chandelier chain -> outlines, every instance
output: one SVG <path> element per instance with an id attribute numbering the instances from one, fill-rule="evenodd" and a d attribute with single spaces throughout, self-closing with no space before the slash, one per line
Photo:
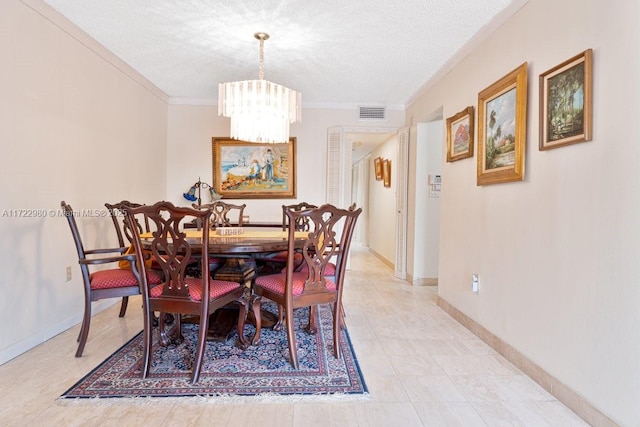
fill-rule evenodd
<path id="1" fill-rule="evenodd" d="M 264 41 L 268 39 L 269 35 L 265 33 L 261 32 L 254 33 L 254 37 L 259 40 L 260 44 L 259 65 L 259 80 L 264 80 Z"/>

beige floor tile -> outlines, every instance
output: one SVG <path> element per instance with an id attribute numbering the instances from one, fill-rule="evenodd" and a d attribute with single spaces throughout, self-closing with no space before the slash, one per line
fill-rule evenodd
<path id="1" fill-rule="evenodd" d="M 280 427 L 293 426 L 293 414 L 294 404 L 269 404 L 249 405 L 235 406 L 231 416 L 229 426 L 246 426 L 259 425 L 262 427 Z"/>
<path id="2" fill-rule="evenodd" d="M 477 411 L 468 402 L 421 402 L 419 403 L 414 403 L 414 407 L 424 426 L 429 427 L 484 427 L 488 426 Z"/>
<path id="3" fill-rule="evenodd" d="M 409 397 L 399 377 L 392 375 L 380 375 L 366 373 L 365 378 L 366 384 L 369 390 L 371 401 L 392 403 L 403 402 L 410 402 Z"/>
<path id="4" fill-rule="evenodd" d="M 224 404 L 206 404 L 196 405 L 173 405 L 167 414 L 162 425 L 167 427 L 182 426 L 209 426 L 213 427 L 218 426 L 232 426 L 232 415 L 236 407 L 232 405 Z"/>
<path id="5" fill-rule="evenodd" d="M 354 414 L 354 408 L 352 403 L 311 403 L 307 404 L 294 404 L 294 413 L 293 426 L 310 427 L 358 427 L 358 422 Z"/>
<path id="6" fill-rule="evenodd" d="M 524 375 L 505 375 L 501 376 L 491 375 L 483 375 L 469 376 L 451 376 L 452 381 L 467 399 L 469 401 L 501 401 L 505 402 L 512 401 L 543 401 L 556 400 L 540 386 Z"/>
<path id="7" fill-rule="evenodd" d="M 416 412 L 410 403 L 363 403 L 361 404 L 355 403 L 355 414 L 358 421 L 358 425 L 369 427 L 387 427 L 392 426 L 413 427 L 423 426 Z"/>
<path id="8" fill-rule="evenodd" d="M 412 402 L 461 402 L 466 401 L 465 397 L 458 389 L 450 378 L 445 375 L 427 375 L 423 376 L 409 376 L 401 377 L 401 381 L 406 390 Z"/>
<path id="9" fill-rule="evenodd" d="M 589 426 L 587 424 L 568 409 L 557 402 L 472 402 L 471 404 L 489 426 L 512 426 L 543 427 L 556 426 L 560 427 L 583 426 Z M 562 406 L 563 410 L 555 411 L 558 405 Z"/>

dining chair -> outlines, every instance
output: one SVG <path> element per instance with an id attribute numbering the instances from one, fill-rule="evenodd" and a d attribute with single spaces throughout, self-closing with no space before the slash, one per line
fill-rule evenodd
<path id="1" fill-rule="evenodd" d="M 227 203 L 219 200 L 211 203 L 198 205 L 194 203 L 192 206 L 197 209 L 208 209 L 212 211 L 212 218 L 210 223 L 212 228 L 237 226 L 242 228 L 243 222 L 244 209 L 246 208 L 246 204 L 239 205 Z"/>
<path id="2" fill-rule="evenodd" d="M 133 208 L 143 206 L 143 204 L 123 200 L 114 204 L 105 203 L 105 206 L 108 210 L 116 231 L 118 242 L 120 247 L 128 247 L 127 253 L 133 253 L 132 248 L 132 244 L 133 234 L 129 227 L 128 221 L 125 218 L 125 207 L 131 207 Z M 135 219 L 136 228 L 141 232 L 149 233 L 151 230 L 148 218 L 143 215 L 138 215 Z M 156 260 L 148 252 L 145 252 L 148 257 L 145 261 L 146 266 L 160 273 L 160 267 Z M 200 260 L 193 260 L 188 268 L 193 269 L 198 268 L 197 264 Z M 128 301 L 128 297 L 123 297 L 122 305 L 126 308 Z M 119 264 L 120 268 L 131 268 L 121 261 Z M 169 314 L 165 314 L 165 321 L 170 321 L 173 317 Z M 154 325 L 158 324 L 158 318 L 154 317 Z"/>
<path id="3" fill-rule="evenodd" d="M 105 203 L 105 206 L 109 212 L 111 218 L 115 228 L 119 246 L 122 247 L 127 247 L 131 245 L 132 239 L 132 233 L 124 216 L 124 207 L 131 207 L 133 208 L 142 206 L 142 204 L 128 201 L 129 200 L 123 200 L 113 204 Z M 141 225 L 139 218 L 136 218 L 136 227 L 146 232 L 150 231 L 148 218 L 144 217 Z"/>
<path id="4" fill-rule="evenodd" d="M 163 201 L 149 206 L 125 207 L 125 216 L 133 233 L 133 242 L 138 263 L 143 262 L 143 249 L 150 250 L 162 269 L 164 280 L 159 286 L 152 286 L 149 277 L 149 271 L 137 269 L 139 273 L 143 300 L 144 323 L 143 334 L 144 358 L 142 372 L 143 379 L 149 375 L 151 363 L 153 339 L 153 312 L 174 313 L 174 320 L 171 330 L 166 331 L 162 314 L 159 323 L 160 345 L 183 340 L 182 331 L 182 315 L 199 316 L 197 343 L 192 369 L 191 382 L 196 383 L 199 379 L 205 348 L 210 316 L 216 310 L 230 303 L 236 303 L 240 308 L 237 326 L 238 338 L 243 349 L 248 345 L 243 333 L 248 304 L 245 295 L 245 288 L 237 282 L 210 279 L 209 263 L 201 263 L 202 272 L 196 278 L 186 274 L 188 264 L 194 251 L 195 244 L 199 247 L 203 258 L 207 260 L 209 253 L 209 236 L 212 211 L 207 209 L 199 210 L 186 207 L 177 207 L 170 202 Z M 145 215 L 154 229 L 152 237 L 143 238 L 139 230 L 135 225 L 135 217 L 138 213 Z M 193 218 L 204 225 L 199 238 L 188 238 L 182 227 Z M 258 311 L 260 306 L 254 305 L 254 312 Z"/>
<path id="5" fill-rule="evenodd" d="M 354 228 L 362 209 L 341 209 L 329 204 L 325 204 L 319 207 L 298 211 L 286 209 L 285 213 L 288 220 L 288 251 L 286 272 L 256 277 L 252 291 L 257 295 L 273 301 L 284 309 L 284 319 L 286 325 L 290 362 L 295 369 L 299 367 L 293 318 L 293 310 L 302 307 L 310 307 L 310 319 L 306 331 L 311 334 L 317 332 L 317 305 L 332 303 L 334 356 L 340 358 L 340 330 L 345 326 L 342 308 L 342 294 L 348 255 Z M 301 250 L 302 266 L 296 270 L 296 254 L 295 243 L 297 226 L 301 221 L 309 223 L 309 230 Z M 335 258 L 335 272 L 331 275 L 328 271 L 329 265 Z M 279 325 L 284 321 L 279 312 Z"/>
<path id="6" fill-rule="evenodd" d="M 255 259 L 248 257 L 222 257 L 217 254 L 210 254 L 209 259 L 210 272 L 214 278 L 222 280 L 230 280 L 239 281 L 249 286 L 256 273 L 256 268 Z M 192 206 L 197 209 L 207 209 L 211 211 L 211 228 L 215 229 L 229 227 L 243 227 L 243 221 L 244 211 L 246 204 L 237 205 L 218 200 L 211 203 L 198 205 L 194 203 Z"/>
<path id="7" fill-rule="evenodd" d="M 95 271 L 94 266 L 102 266 L 110 264 L 116 264 L 121 261 L 135 262 L 135 255 L 124 255 L 126 247 L 95 249 L 85 249 L 78 228 L 72 207 L 62 200 L 61 207 L 68 221 L 74 241 L 82 274 L 84 290 L 84 311 L 82 324 L 77 340 L 79 344 L 75 356 L 81 357 L 87 340 L 90 327 L 91 315 L 91 302 L 108 298 L 122 298 L 122 302 L 119 317 L 124 317 L 127 306 L 128 296 L 140 294 L 140 289 L 138 281 L 134 273 L 131 269 L 112 268 Z M 160 276 L 154 272 L 149 272 L 147 281 L 151 284 L 160 284 Z"/>
<path id="8" fill-rule="evenodd" d="M 281 270 L 286 266 L 288 250 L 264 254 L 255 258 L 257 265 L 257 274 L 262 275 L 267 275 Z M 297 204 L 282 205 L 282 230 L 285 231 L 289 228 L 289 220 L 286 214 L 287 211 L 299 212 L 308 209 L 317 208 L 317 206 L 306 202 L 302 202 Z M 308 231 L 310 227 L 309 220 L 307 216 L 301 216 L 295 225 L 297 231 Z M 297 259 L 301 262 L 301 259 Z"/>

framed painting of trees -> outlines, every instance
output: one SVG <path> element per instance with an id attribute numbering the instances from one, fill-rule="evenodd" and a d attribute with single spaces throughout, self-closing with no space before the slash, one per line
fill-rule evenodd
<path id="1" fill-rule="evenodd" d="M 478 98 L 478 145 L 477 168 L 477 185 L 483 185 L 524 180 L 526 137 L 527 76 L 527 62 L 521 65 L 479 93 Z"/>
<path id="2" fill-rule="evenodd" d="M 539 80 L 540 93 L 539 142 L 539 150 L 546 150 L 572 144 L 591 140 L 592 126 L 592 50 L 588 49 L 540 75 Z"/>

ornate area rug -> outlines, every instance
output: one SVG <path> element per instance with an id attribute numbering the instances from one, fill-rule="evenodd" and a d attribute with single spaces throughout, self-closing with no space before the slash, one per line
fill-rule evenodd
<path id="1" fill-rule="evenodd" d="M 171 345 L 165 348 L 155 345 L 150 374 L 146 379 L 141 378 L 142 354 L 142 332 L 132 339 L 62 395 L 58 401 L 65 401 L 69 399 L 112 398 L 199 397 L 205 400 L 229 400 L 238 397 L 258 396 L 267 397 L 325 396 L 342 397 L 367 394 L 367 388 L 359 367 L 348 333 L 343 330 L 341 339 L 342 355 L 339 361 L 333 357 L 332 318 L 330 305 L 319 307 L 320 319 L 319 332 L 313 336 L 308 334 L 301 328 L 308 322 L 308 309 L 296 309 L 294 317 L 300 370 L 292 369 L 288 359 L 288 349 L 285 329 L 279 332 L 263 328 L 260 343 L 243 351 L 235 346 L 237 336 L 234 332 L 226 342 L 207 341 L 207 347 L 199 382 L 193 386 L 190 382 L 191 364 L 195 353 L 197 325 L 183 324 L 184 342 L 178 345 Z M 276 313 L 275 305 L 267 301 L 262 308 Z M 252 326 L 247 326 L 244 333 L 253 334 Z"/>

